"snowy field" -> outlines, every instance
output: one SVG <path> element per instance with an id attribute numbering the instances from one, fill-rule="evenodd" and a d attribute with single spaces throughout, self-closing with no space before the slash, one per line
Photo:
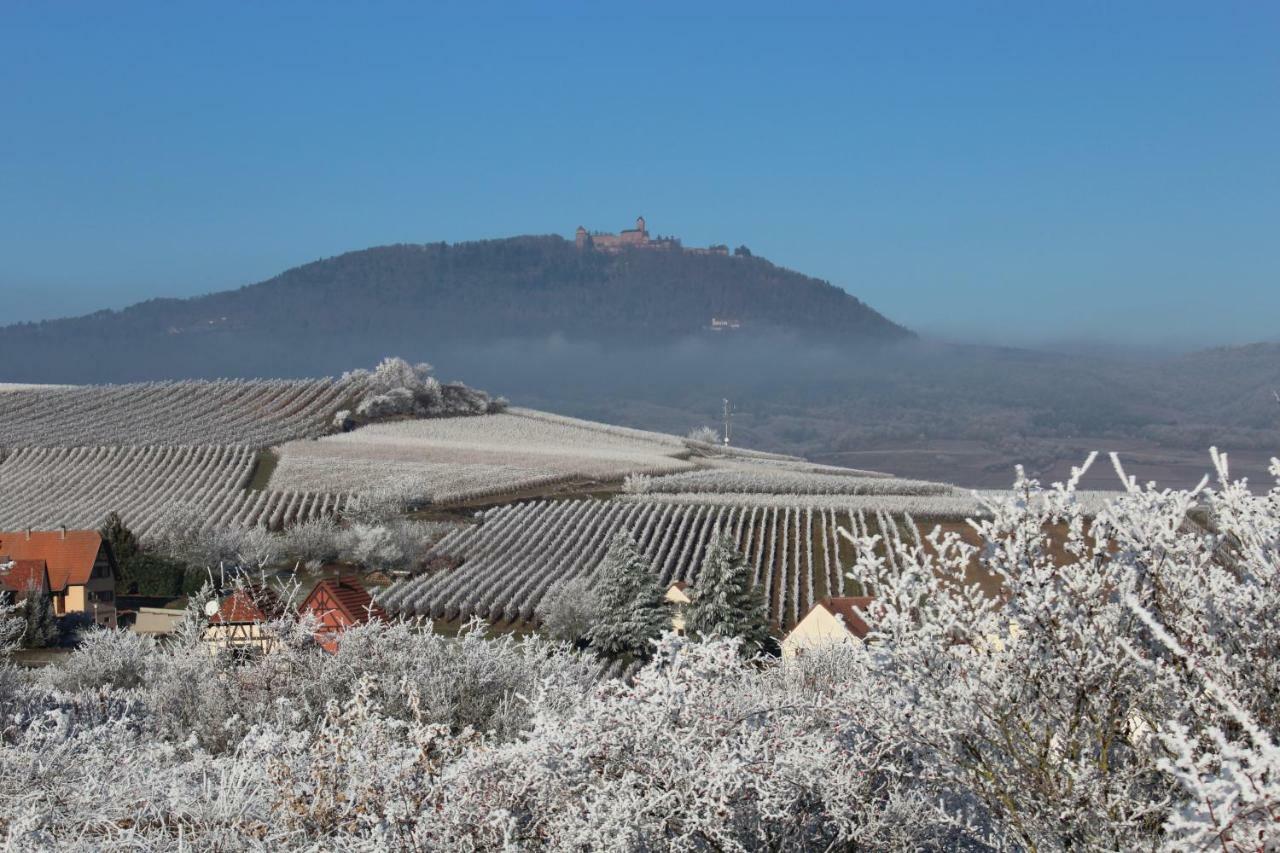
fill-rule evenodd
<path id="1" fill-rule="evenodd" d="M 23 391 L 40 391 L 63 390 L 77 386 L 64 385 L 42 384 L 10 383 L 6 383 L 0 382 L 0 393 Z"/>
<path id="2" fill-rule="evenodd" d="M 323 491 L 385 491 L 416 500 L 453 501 L 526 490 L 574 480 L 617 481 L 631 474 L 664 474 L 694 469 L 691 453 L 681 438 L 618 428 L 522 410 L 464 418 L 421 419 L 369 425 L 353 431 L 316 440 L 290 442 L 279 448 L 280 460 L 270 480 L 272 489 Z"/>

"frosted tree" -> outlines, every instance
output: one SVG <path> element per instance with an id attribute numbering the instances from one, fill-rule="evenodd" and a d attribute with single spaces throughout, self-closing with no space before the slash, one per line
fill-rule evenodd
<path id="1" fill-rule="evenodd" d="M 725 637 L 742 639 L 741 649 L 745 654 L 753 655 L 766 648 L 771 638 L 766 603 L 759 589 L 752 584 L 752 569 L 737 550 L 733 538 L 729 533 L 717 530 L 708 546 L 689 605 L 686 624 L 688 632 L 696 638 Z"/>
<path id="2" fill-rule="evenodd" d="M 866 689 L 889 698 L 885 729 L 985 812 L 998 837 L 1021 849 L 1141 849 L 1161 841 L 1172 849 L 1265 850 L 1280 842 L 1280 756 L 1275 697 L 1280 689 L 1280 670 L 1275 661 L 1275 619 L 1280 610 L 1280 489 L 1262 498 L 1228 479 L 1225 459 L 1217 454 L 1220 488 L 1185 491 L 1141 489 L 1116 466 L 1129 493 L 1088 515 L 1075 489 L 1088 464 L 1047 490 L 1021 473 L 1011 495 L 985 499 L 985 517 L 969 522 L 981 546 L 935 527 L 925 547 L 846 534 L 859 553 L 850 578 L 876 590 L 868 611 L 875 665 L 866 670 Z M 1002 591 L 992 597 L 971 579 L 986 574 Z M 1174 780 L 1186 793 L 1175 797 Z"/>
<path id="3" fill-rule="evenodd" d="M 600 599 L 589 577 L 578 577 L 560 583 L 549 589 L 538 606 L 542 634 L 551 639 L 576 644 L 585 642 L 592 627 L 601 616 Z"/>
<path id="4" fill-rule="evenodd" d="M 487 394 L 460 383 L 441 384 L 432 374 L 433 367 L 427 363 L 412 364 L 400 358 L 385 358 L 373 371 L 357 370 L 344 375 L 344 380 L 361 382 L 363 389 L 354 409 L 354 417 L 348 412 L 341 412 L 347 417 L 335 417 L 334 427 L 345 430 L 355 425 L 357 418 L 366 422 L 398 417 L 432 417 L 483 414 L 500 411 L 507 405 L 503 398 L 493 399 Z"/>
<path id="5" fill-rule="evenodd" d="M 686 438 L 691 441 L 715 445 L 720 443 L 720 438 L 719 433 L 714 429 L 705 425 L 693 429 L 687 434 Z"/>
<path id="6" fill-rule="evenodd" d="M 651 654 L 653 642 L 671 627 L 671 615 L 664 599 L 664 591 L 659 584 L 649 561 L 639 551 L 627 531 L 619 530 L 614 536 L 607 552 L 597 570 L 598 614 L 586 636 L 592 646 L 602 656 L 614 658 L 627 657 L 646 659 Z"/>
<path id="7" fill-rule="evenodd" d="M 136 536 L 124 523 L 119 513 L 113 510 L 107 517 L 99 531 L 101 536 L 109 545 L 118 563 L 122 566 L 136 556 L 140 550 L 140 545 Z"/>
<path id="8" fill-rule="evenodd" d="M 25 621 L 24 616 L 20 609 L 20 605 L 8 602 L 5 596 L 0 596 L 0 655 L 4 655 L 18 648 L 25 629 Z M 0 562 L 0 570 L 4 570 L 8 564 Z"/>
<path id="9" fill-rule="evenodd" d="M 343 532 L 332 518 L 323 516 L 309 519 L 285 528 L 282 538 L 282 551 L 290 560 L 307 564 L 323 564 L 338 559 L 343 549 L 344 541 Z"/>

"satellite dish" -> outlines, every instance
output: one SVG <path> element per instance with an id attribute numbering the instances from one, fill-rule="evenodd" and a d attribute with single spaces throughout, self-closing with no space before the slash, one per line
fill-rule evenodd
<path id="1" fill-rule="evenodd" d="M 220 602 L 216 599 L 211 599 L 204 604 L 204 612 L 206 616 L 211 617 L 218 613 L 220 606 Z"/>

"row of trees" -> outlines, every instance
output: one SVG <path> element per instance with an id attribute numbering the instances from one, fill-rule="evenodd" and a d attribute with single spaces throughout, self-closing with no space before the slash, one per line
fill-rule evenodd
<path id="1" fill-rule="evenodd" d="M 262 527 L 204 527 L 204 516 L 197 507 L 178 505 L 170 507 L 152 535 L 140 540 L 116 512 L 109 515 L 100 532 L 116 556 L 119 571 L 116 593 L 174 597 L 195 595 L 218 572 L 235 573 L 245 569 L 262 570 L 272 566 L 318 568 L 336 561 L 380 571 L 417 568 L 425 558 L 431 544 L 452 527 L 439 523 L 414 521 L 396 516 L 401 506 L 396 502 L 371 500 L 351 511 L 344 525 L 328 517 L 313 517 L 275 534 Z"/>
<path id="2" fill-rule="evenodd" d="M 371 371 L 361 369 L 345 374 L 342 381 L 357 385 L 361 390 L 352 410 L 340 410 L 334 417 L 334 426 L 345 431 L 361 424 L 400 417 L 443 417 L 487 414 L 502 411 L 508 403 L 502 398 L 493 399 L 486 393 L 459 383 L 442 384 L 432 375 L 433 367 L 426 363 L 412 364 L 399 357 L 387 357 Z"/>
<path id="3" fill-rule="evenodd" d="M 566 582 L 549 592 L 542 610 L 543 631 L 550 637 L 593 649 L 600 656 L 611 660 L 650 661 L 661 636 L 672 629 L 673 607 L 651 564 L 625 529 L 616 533 L 593 578 L 581 577 Z M 770 647 L 772 641 L 766 603 L 759 589 L 752 586 L 751 569 L 736 548 L 731 533 L 715 531 L 698 574 L 698 588 L 689 590 L 691 602 L 685 615 L 685 629 L 691 638 L 739 638 L 743 654 L 752 656 Z"/>

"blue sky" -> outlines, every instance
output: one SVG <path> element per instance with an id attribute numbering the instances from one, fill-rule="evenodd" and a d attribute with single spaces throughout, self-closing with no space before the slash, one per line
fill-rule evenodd
<path id="1" fill-rule="evenodd" d="M 623 227 L 642 212 L 654 231 L 681 236 L 687 244 L 744 243 L 776 262 L 833 281 L 900 322 L 929 333 L 985 341 L 1096 339 L 1122 344 L 1213 343 L 1280 338 L 1280 4 L 1071 3 L 785 4 L 726 3 L 178 4 L 0 3 L 0 276 L 5 322 L 78 313 L 164 295 L 188 295 L 255 282 L 296 264 L 375 244 L 448 240 Z"/>

